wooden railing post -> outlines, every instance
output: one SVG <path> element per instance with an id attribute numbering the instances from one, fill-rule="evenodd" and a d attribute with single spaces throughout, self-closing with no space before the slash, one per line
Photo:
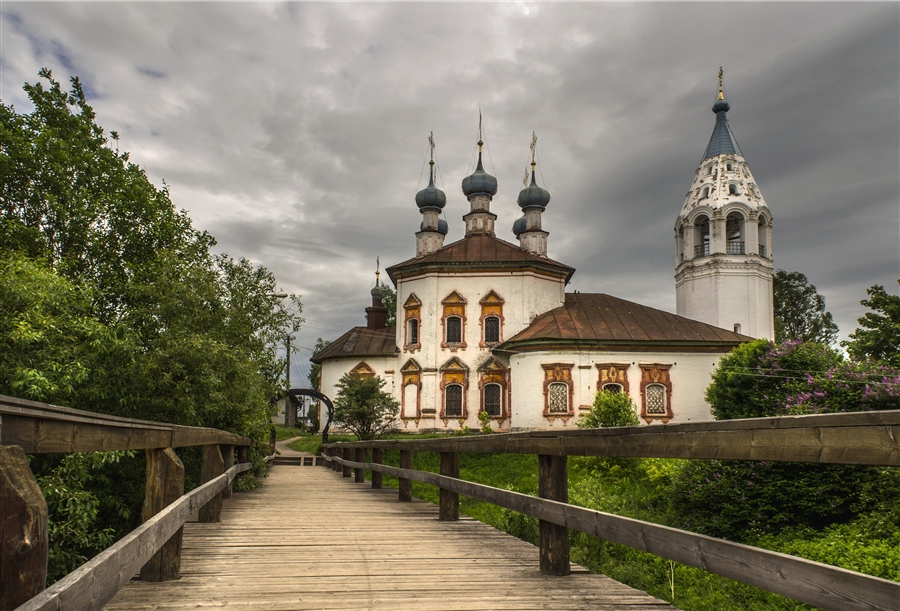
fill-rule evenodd
<path id="1" fill-rule="evenodd" d="M 540 520 L 539 525 L 540 547 L 540 573 L 561 576 L 570 574 L 570 567 L 568 529 L 563 526 Z M 539 455 L 539 497 L 564 503 L 568 503 L 567 456 Z"/>
<path id="2" fill-rule="evenodd" d="M 358 467 L 354 469 L 354 476 L 355 482 L 364 482 L 365 468 Z M 362 448 L 355 448 L 355 462 L 365 462 L 366 449 Z"/>
<path id="3" fill-rule="evenodd" d="M 223 445 L 221 447 L 223 455 L 223 467 L 224 471 L 229 470 L 234 464 L 234 445 Z M 232 498 L 233 490 L 233 483 L 229 483 L 223 492 L 223 499 L 228 499 Z"/>
<path id="4" fill-rule="evenodd" d="M 346 461 L 352 461 L 352 449 L 348 448 L 343 448 L 343 459 Z M 347 478 L 351 477 L 351 467 L 347 466 L 343 466 L 342 475 L 343 477 Z"/>
<path id="5" fill-rule="evenodd" d="M 172 448 L 146 450 L 146 492 L 142 512 L 142 522 L 146 522 L 184 494 L 184 466 Z M 142 581 L 157 582 L 179 579 L 181 557 L 183 528 L 180 528 L 147 563 L 141 568 L 140 577 Z"/>
<path id="6" fill-rule="evenodd" d="M 341 470 L 341 466 L 336 461 L 332 461 L 331 466 L 332 464 L 332 469 L 335 471 L 339 471 Z M 340 452 L 337 448 L 333 448 L 331 449 L 333 458 L 337 458 Z"/>
<path id="7" fill-rule="evenodd" d="M 398 500 L 402 502 L 409 502 L 412 498 L 412 481 L 407 478 L 399 478 L 398 483 Z M 413 465 L 413 453 L 409 450 L 400 450 L 400 469 L 412 469 Z"/>
<path id="8" fill-rule="evenodd" d="M 201 472 L 201 483 L 205 483 L 212 480 L 221 475 L 224 471 L 224 461 L 218 444 L 203 445 Z M 206 523 L 219 522 L 221 518 L 222 498 L 222 493 L 219 493 L 199 510 L 198 521 Z"/>
<path id="9" fill-rule="evenodd" d="M 248 459 L 249 447 L 247 446 L 238 446 L 238 463 L 244 463 L 248 462 L 249 458 Z"/>
<path id="10" fill-rule="evenodd" d="M 372 470 L 371 484 L 373 489 L 381 489 L 383 484 L 382 473 Z M 372 449 L 372 463 L 377 464 L 383 464 L 383 449 Z"/>
<path id="11" fill-rule="evenodd" d="M 0 611 L 6 611 L 14 609 L 44 590 L 46 584 L 48 553 L 48 506 L 30 469 L 23 449 L 19 446 L 1 446 L 0 451 L 0 506 L 2 510 L 0 517 Z"/>
<path id="12" fill-rule="evenodd" d="M 439 521 L 457 521 L 459 518 L 459 494 L 442 488 L 440 490 L 440 498 Z M 459 473 L 460 461 L 458 452 L 440 452 L 440 474 L 449 477 L 459 478 Z"/>

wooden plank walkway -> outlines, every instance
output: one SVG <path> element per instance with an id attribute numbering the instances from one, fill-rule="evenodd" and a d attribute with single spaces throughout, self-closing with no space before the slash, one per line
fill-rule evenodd
<path id="1" fill-rule="evenodd" d="M 658 611 L 674 608 L 640 591 L 573 566 L 574 574 L 564 577 L 543 576 L 538 571 L 538 548 L 465 516 L 458 522 L 438 522 L 438 508 L 426 502 L 399 503 L 396 490 L 372 490 L 369 483 L 356 483 L 327 468 L 278 465 L 262 487 L 249 493 L 237 493 L 224 504 L 221 524 L 187 523 L 185 529 L 181 580 L 162 583 L 131 582 L 104 608 L 109 611 L 207 609 L 267 611 L 324 610 L 536 610 L 540 609 Z"/>

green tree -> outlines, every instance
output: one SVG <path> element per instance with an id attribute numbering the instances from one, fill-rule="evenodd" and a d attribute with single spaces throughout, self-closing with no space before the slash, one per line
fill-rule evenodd
<path id="1" fill-rule="evenodd" d="M 578 428 L 590 428 L 632 426 L 639 425 L 636 405 L 629 395 L 623 392 L 616 392 L 600 390 L 596 394 L 590 411 L 582 416 L 577 422 Z"/>
<path id="2" fill-rule="evenodd" d="M 396 294 L 395 290 L 386 285 L 382 285 L 383 292 L 382 303 L 383 307 L 387 309 L 385 326 L 394 326 L 396 323 L 396 311 L 397 309 Z"/>
<path id="3" fill-rule="evenodd" d="M 894 367 L 900 368 L 900 297 L 888 294 L 882 285 L 875 285 L 867 289 L 868 298 L 861 301 L 862 305 L 872 310 L 858 319 L 859 327 L 849 336 L 850 340 L 843 343 L 851 357 L 861 360 L 872 359 L 886 363 Z"/>
<path id="4" fill-rule="evenodd" d="M 773 276 L 775 332 L 775 340 L 778 344 L 793 340 L 831 344 L 837 340 L 838 328 L 833 321 L 831 313 L 825 310 L 825 300 L 809 282 L 805 275 L 799 272 L 787 272 L 778 269 Z"/>
<path id="5" fill-rule="evenodd" d="M 385 380 L 378 376 L 364 376 L 356 374 L 344 374 L 337 383 L 338 392 L 334 402 L 334 420 L 337 425 L 348 429 L 356 435 L 359 440 L 369 440 L 378 438 L 395 427 L 395 421 L 400 409 L 399 402 L 389 393 L 384 391 Z"/>

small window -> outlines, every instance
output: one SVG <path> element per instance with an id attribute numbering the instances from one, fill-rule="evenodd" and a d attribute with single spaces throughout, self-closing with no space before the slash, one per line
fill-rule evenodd
<path id="1" fill-rule="evenodd" d="M 549 403 L 548 412 L 551 414 L 568 414 L 569 409 L 568 400 L 569 399 L 568 384 L 556 382 L 549 385 Z"/>
<path id="2" fill-rule="evenodd" d="M 462 417 L 462 386 L 457 384 L 449 385 L 445 388 L 445 416 L 450 417 Z"/>
<path id="3" fill-rule="evenodd" d="M 649 384 L 646 388 L 647 414 L 658 415 L 667 415 L 666 404 L 666 389 L 664 385 L 660 384 Z"/>
<path id="4" fill-rule="evenodd" d="M 410 319 L 408 322 L 408 345 L 415 345 L 419 343 L 418 332 L 418 325 L 419 321 L 416 319 Z"/>
<path id="5" fill-rule="evenodd" d="M 729 184 L 729 194 L 736 195 L 740 193 L 736 184 Z"/>
<path id="6" fill-rule="evenodd" d="M 701 193 L 700 198 L 700 199 L 704 199 L 709 197 L 709 187 L 704 187 Z"/>
<path id="7" fill-rule="evenodd" d="M 500 321 L 498 317 L 492 316 L 484 319 L 484 343 L 496 343 L 500 341 Z"/>
<path id="8" fill-rule="evenodd" d="M 610 384 L 605 384 L 602 388 L 603 391 L 614 393 L 622 393 L 623 389 L 622 385 L 615 383 L 608 383 Z"/>
<path id="9" fill-rule="evenodd" d="M 499 417 L 501 414 L 501 386 L 498 384 L 486 384 L 483 388 L 483 406 L 488 415 L 494 417 Z"/>
<path id="10" fill-rule="evenodd" d="M 446 318 L 446 343 L 450 344 L 453 343 L 462 343 L 462 327 L 461 318 L 456 316 Z"/>
<path id="11" fill-rule="evenodd" d="M 713 169 L 712 165 L 707 168 L 707 174 L 710 175 L 713 173 Z"/>
<path id="12" fill-rule="evenodd" d="M 726 170 L 730 172 L 731 171 L 733 171 L 733 166 L 731 163 L 727 163 L 729 164 L 726 164 Z"/>
<path id="13" fill-rule="evenodd" d="M 734 333 L 741 333 L 741 324 L 739 323 L 735 323 L 733 327 Z"/>

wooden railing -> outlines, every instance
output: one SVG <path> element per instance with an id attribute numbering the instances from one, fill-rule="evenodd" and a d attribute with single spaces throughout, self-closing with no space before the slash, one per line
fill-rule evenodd
<path id="1" fill-rule="evenodd" d="M 246 457 L 251 439 L 223 431 L 122 418 L 14 398 L 0 395 L 0 569 L 0 610 L 71 610 L 100 609 L 139 570 L 143 581 L 163 581 L 180 578 L 181 527 L 196 510 L 200 522 L 219 522 L 223 498 L 230 498 L 233 477 L 252 468 Z M 146 494 L 142 514 L 143 524 L 121 540 L 47 589 L 48 508 L 26 459 L 26 454 L 108 451 L 112 450 L 146 450 L 147 465 Z M 184 495 L 184 467 L 172 448 L 202 446 L 201 486 Z"/>
<path id="2" fill-rule="evenodd" d="M 686 531 L 570 505 L 567 490 L 567 456 L 647 457 L 701 459 L 756 460 L 888 466 L 900 467 L 900 410 L 751 419 L 638 427 L 552 431 L 416 440 L 387 440 L 325 445 L 324 452 L 332 468 L 349 478 L 354 470 L 356 482 L 364 481 L 364 470 L 372 471 L 372 488 L 382 488 L 382 473 L 399 478 L 399 501 L 410 501 L 412 480 L 440 487 L 440 520 L 458 520 L 459 494 L 538 518 L 540 534 L 540 570 L 546 574 L 564 575 L 569 573 L 568 529 L 573 529 L 695 567 L 826 609 L 837 611 L 900 609 L 900 583 L 799 558 Z M 459 479 L 459 453 L 537 453 L 539 460 L 539 498 Z M 440 452 L 440 474 L 412 470 L 412 456 L 414 451 Z M 400 451 L 400 468 L 382 464 L 385 449 Z M 368 449 L 373 454 L 370 462 L 365 461 Z"/>

